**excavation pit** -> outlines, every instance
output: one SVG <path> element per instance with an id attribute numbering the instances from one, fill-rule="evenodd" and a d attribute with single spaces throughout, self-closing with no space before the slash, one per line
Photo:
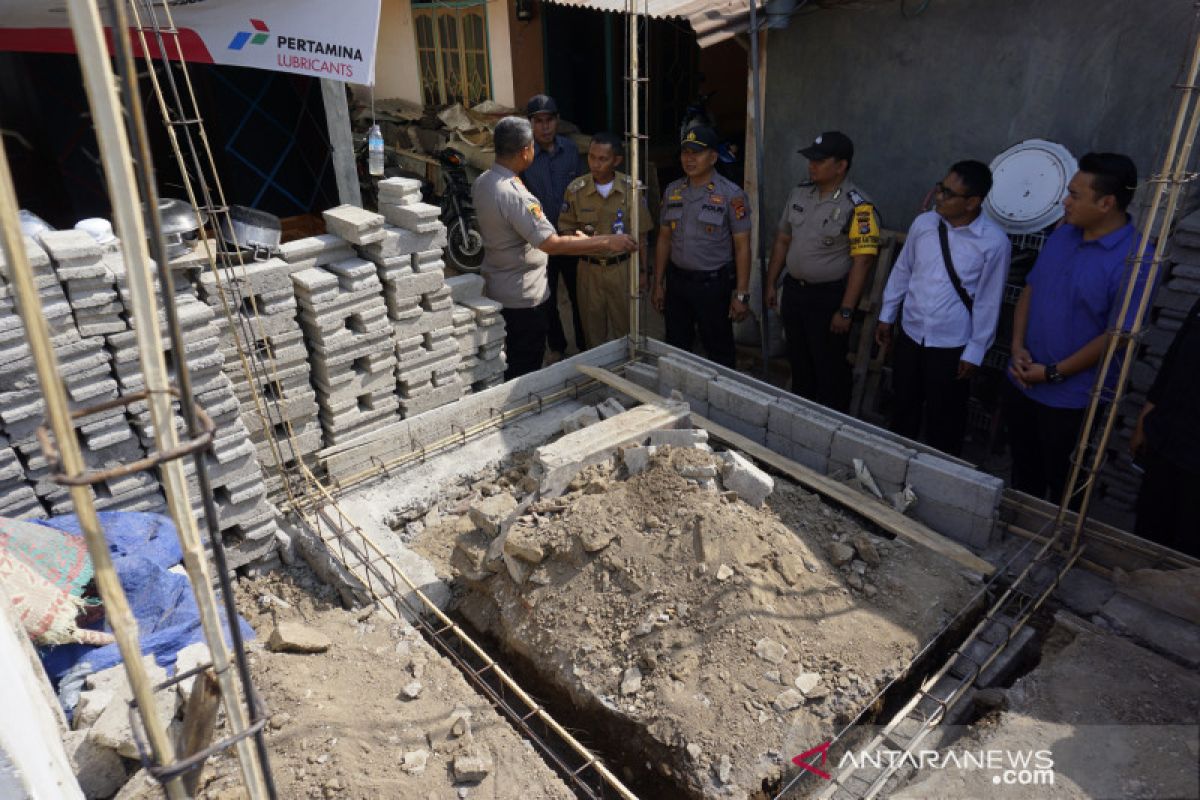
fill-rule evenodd
<path id="1" fill-rule="evenodd" d="M 430 558 L 456 589 L 456 610 L 497 645 L 533 690 L 572 712 L 565 722 L 599 747 L 632 785 L 677 797 L 761 797 L 782 784 L 794 756 L 830 738 L 862 711 L 979 592 L 976 580 L 941 555 L 869 532 L 857 519 L 778 477 L 764 508 L 750 506 L 723 486 L 728 456 L 701 447 L 660 447 L 642 464 L 643 453 L 626 455 L 643 471 L 631 476 L 619 456 L 580 472 L 561 495 L 536 500 L 513 520 L 502 548 L 492 546 L 501 526 L 488 523 L 515 508 L 531 486 L 527 456 L 516 459 L 493 480 L 478 480 L 421 526 L 406 529 L 414 549 Z"/>

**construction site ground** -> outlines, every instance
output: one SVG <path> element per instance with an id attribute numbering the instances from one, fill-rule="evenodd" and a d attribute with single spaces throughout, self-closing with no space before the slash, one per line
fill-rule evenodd
<path id="1" fill-rule="evenodd" d="M 704 449 L 661 449 L 643 473 L 628 478 L 625 468 L 611 463 L 588 469 L 560 497 L 535 503 L 513 527 L 508 540 L 526 548 L 520 584 L 507 571 L 483 572 L 475 560 L 491 540 L 471 506 L 507 507 L 532 486 L 521 458 L 492 478 L 481 478 L 424 524 L 409 528 L 412 546 L 456 586 L 458 611 L 500 646 L 547 693 L 578 712 L 573 721 L 623 766 L 625 777 L 649 796 L 761 796 L 764 787 L 777 786 L 792 756 L 829 737 L 856 715 L 972 597 L 979 586 L 943 557 L 866 531 L 854 518 L 780 478 L 765 508 L 755 508 L 719 489 L 713 479 L 722 460 Z"/>
<path id="2" fill-rule="evenodd" d="M 238 609 L 259 635 L 252 647 L 252 676 L 271 716 L 266 738 L 274 777 L 280 798 L 344 798 L 348 800 L 447 800 L 473 797 L 503 800 L 566 800 L 574 796 L 527 742 L 470 686 L 458 670 L 434 650 L 413 627 L 374 608 L 343 610 L 336 594 L 302 565 L 238 583 Z M 235 760 L 228 755 L 210 764 L 201 796 L 229 800 L 244 797 Z M 329 646 L 322 652 L 272 652 L 269 642 L 272 632 L 281 622 L 290 625 L 289 636 L 301 643 Z"/>

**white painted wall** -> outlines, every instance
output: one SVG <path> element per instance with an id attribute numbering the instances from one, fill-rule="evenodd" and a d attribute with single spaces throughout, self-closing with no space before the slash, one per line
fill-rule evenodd
<path id="1" fill-rule="evenodd" d="M 415 44 L 411 0 L 382 0 L 380 24 L 376 54 L 376 76 L 375 99 L 390 99 L 397 98 L 416 103 L 422 102 Z M 488 0 L 486 9 L 488 25 L 489 50 L 493 99 L 505 105 L 514 106 L 514 86 L 510 39 L 508 0 Z"/>

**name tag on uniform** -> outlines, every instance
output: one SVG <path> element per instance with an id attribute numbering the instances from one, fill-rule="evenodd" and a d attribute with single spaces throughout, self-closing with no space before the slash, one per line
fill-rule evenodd
<path id="1" fill-rule="evenodd" d="M 724 197 L 718 194 L 711 194 L 709 198 L 710 203 L 717 205 L 720 205 L 724 203 Z"/>

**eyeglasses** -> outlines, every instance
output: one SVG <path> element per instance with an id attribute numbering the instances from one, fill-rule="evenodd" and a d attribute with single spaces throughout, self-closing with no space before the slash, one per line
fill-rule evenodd
<path id="1" fill-rule="evenodd" d="M 936 183 L 934 188 L 936 193 L 950 199 L 957 198 L 965 199 L 971 196 L 969 193 L 957 193 L 952 191 L 941 182 Z"/>

